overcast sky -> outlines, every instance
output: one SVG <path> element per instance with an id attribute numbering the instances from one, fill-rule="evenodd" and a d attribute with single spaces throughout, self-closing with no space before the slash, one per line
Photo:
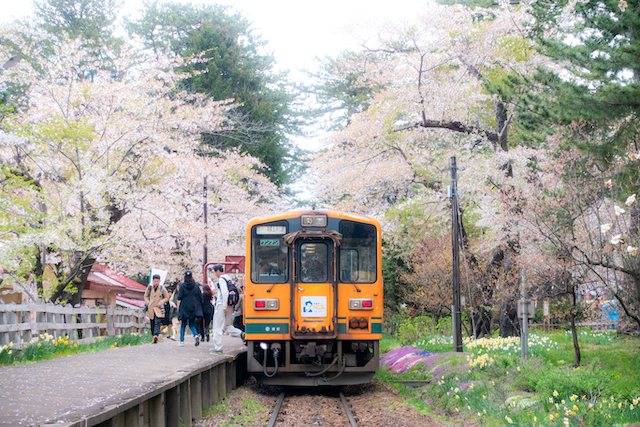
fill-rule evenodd
<path id="1" fill-rule="evenodd" d="M 428 7 L 429 0 L 329 0 L 319 1 L 297 0 L 205 0 L 190 2 L 196 4 L 220 4 L 232 6 L 254 23 L 254 31 L 262 36 L 268 43 L 268 48 L 275 56 L 278 69 L 290 71 L 289 77 L 293 80 L 300 81 L 304 79 L 301 69 L 313 70 L 316 65 L 315 57 L 334 56 L 345 50 L 358 50 L 358 41 L 349 35 L 349 29 L 365 27 L 375 28 L 378 24 L 392 20 L 408 20 Z M 32 10 L 31 0 L 5 0 L 1 9 L 0 22 L 7 22 L 30 15 Z M 126 0 L 121 15 L 136 15 L 143 4 L 143 0 Z M 307 148 L 315 149 L 321 136 L 295 142 Z M 184 0 L 173 0 L 180 3 L 190 3 Z"/>
<path id="2" fill-rule="evenodd" d="M 429 2 L 425 0 L 331 0 L 318 1 L 296 0 L 205 0 L 191 3 L 213 3 L 229 5 L 234 7 L 254 23 L 255 31 L 263 36 L 277 60 L 280 68 L 293 71 L 291 78 L 298 79 L 302 75 L 295 70 L 303 68 L 312 69 L 315 63 L 314 58 L 328 55 L 334 56 L 344 50 L 357 48 L 357 42 L 347 34 L 346 28 L 360 25 L 364 22 L 383 22 L 388 20 L 405 19 L 410 18 L 427 7 Z M 0 22 L 6 22 L 31 14 L 31 0 L 5 0 L 1 10 Z M 143 0 L 125 0 L 125 5 L 121 14 L 133 14 L 142 6 Z M 188 3 L 187 1 L 174 0 L 178 2 Z"/>

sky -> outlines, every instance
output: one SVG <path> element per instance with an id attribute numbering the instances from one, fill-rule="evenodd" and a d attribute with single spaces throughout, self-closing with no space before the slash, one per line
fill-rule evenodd
<path id="1" fill-rule="evenodd" d="M 312 69 L 316 64 L 314 58 L 328 55 L 333 57 L 345 50 L 354 50 L 358 48 L 357 40 L 348 35 L 348 29 L 366 22 L 372 23 L 409 18 L 428 7 L 429 0 L 327 0 L 316 2 L 305 0 L 199 0 L 191 3 L 220 4 L 232 6 L 253 22 L 255 31 L 263 36 L 276 59 L 279 69 L 291 71 L 290 77 L 296 80 L 304 78 L 299 69 Z M 1 9 L 0 22 L 8 22 L 16 18 L 28 16 L 32 9 L 30 0 L 6 1 Z M 122 14 L 134 14 L 143 5 L 143 0 L 125 0 Z M 183 0 L 173 0 L 177 2 L 188 3 Z"/>
<path id="2" fill-rule="evenodd" d="M 260 34 L 267 43 L 267 48 L 275 57 L 277 64 L 276 69 L 280 71 L 288 70 L 290 79 L 299 82 L 304 81 L 305 75 L 301 70 L 313 70 L 318 67 L 315 58 L 328 56 L 335 57 L 341 52 L 347 50 L 358 50 L 360 42 L 348 32 L 356 28 L 375 28 L 384 22 L 409 20 L 427 9 L 430 5 L 430 0 L 325 0 L 318 2 L 302 0 L 196 0 L 190 3 L 221 4 L 230 6 L 240 12 L 252 22 L 255 33 Z M 1 9 L 0 22 L 4 23 L 30 15 L 32 11 L 32 0 L 12 1 L 7 0 Z M 314 135 L 305 138 L 295 137 L 293 141 L 303 148 L 315 151 L 323 145 L 319 142 L 327 135 L 317 130 Z M 143 0 L 124 0 L 124 6 L 120 15 L 134 15 L 143 6 Z M 184 0 L 173 0 L 174 2 L 189 3 Z"/>

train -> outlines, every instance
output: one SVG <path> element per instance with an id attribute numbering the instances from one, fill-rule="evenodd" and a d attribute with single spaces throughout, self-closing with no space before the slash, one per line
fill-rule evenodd
<path id="1" fill-rule="evenodd" d="M 363 384 L 370 382 L 379 367 L 379 343 L 382 337 L 383 307 L 383 285 L 381 265 L 381 229 L 378 220 L 358 215 L 328 210 L 311 209 L 281 213 L 252 219 L 246 229 L 246 267 L 243 290 L 245 334 L 247 348 L 247 370 L 262 384 L 306 387 Z"/>

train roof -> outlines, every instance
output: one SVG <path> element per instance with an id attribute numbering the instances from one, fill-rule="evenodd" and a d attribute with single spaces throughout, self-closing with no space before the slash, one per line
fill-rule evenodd
<path id="1" fill-rule="evenodd" d="M 309 214 L 313 215 L 322 214 L 329 216 L 327 217 L 372 223 L 379 228 L 380 226 L 379 221 L 374 218 L 352 213 L 349 213 L 331 210 L 315 210 L 307 209 L 303 210 L 301 209 L 278 213 L 266 216 L 252 218 L 248 224 L 248 228 L 257 223 L 281 220 L 300 217 Z"/>

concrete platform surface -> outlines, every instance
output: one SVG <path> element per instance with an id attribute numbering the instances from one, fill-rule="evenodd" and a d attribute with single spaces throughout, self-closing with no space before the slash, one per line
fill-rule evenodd
<path id="1" fill-rule="evenodd" d="M 232 360 L 239 354 L 247 350 L 240 339 L 227 336 L 223 337 L 224 354 L 217 355 L 210 351 L 211 342 L 204 342 L 195 348 L 193 336 L 187 336 L 184 347 L 179 347 L 177 341 L 163 339 L 160 343 L 110 349 L 97 352 L 14 366 L 0 367 L 0 426 L 41 426 L 80 420 L 100 412 L 109 407 L 123 403 L 153 389 L 223 360 Z"/>

